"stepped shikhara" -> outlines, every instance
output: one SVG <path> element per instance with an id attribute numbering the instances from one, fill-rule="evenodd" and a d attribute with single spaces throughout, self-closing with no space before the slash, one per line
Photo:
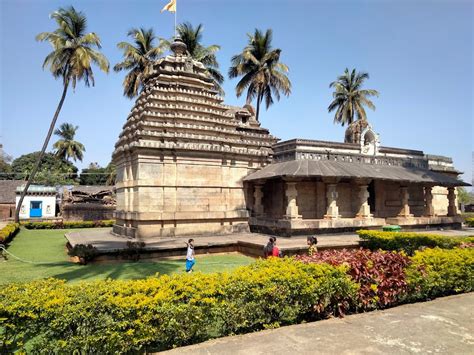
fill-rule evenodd
<path id="1" fill-rule="evenodd" d="M 185 44 L 178 39 L 171 46 L 173 54 L 159 60 L 155 63 L 143 89 L 123 128 L 113 154 L 113 160 L 117 167 L 117 203 L 115 233 L 124 236 L 140 238 L 163 236 L 193 235 L 203 233 L 224 233 L 247 230 L 249 217 L 246 199 L 242 181 L 245 176 L 270 162 L 272 152 L 271 147 L 277 140 L 255 120 L 252 106 L 241 108 L 228 106 L 223 104 L 204 66 L 187 55 Z"/>

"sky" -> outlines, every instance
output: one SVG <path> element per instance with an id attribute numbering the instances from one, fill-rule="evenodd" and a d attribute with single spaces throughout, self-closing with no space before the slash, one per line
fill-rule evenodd
<path id="1" fill-rule="evenodd" d="M 380 96 L 374 99 L 376 111 L 368 111 L 368 120 L 379 134 L 382 146 L 418 149 L 426 153 L 453 157 L 456 168 L 464 172 L 463 179 L 470 182 L 472 178 L 473 146 L 473 92 L 474 2 L 469 0 L 370 0 L 178 0 L 178 22 L 188 21 L 195 25 L 204 24 L 204 45 L 219 44 L 221 48 L 217 55 L 223 73 L 227 73 L 232 55 L 239 53 L 246 44 L 248 34 L 256 29 L 273 29 L 273 47 L 282 49 L 281 61 L 289 66 L 292 93 L 261 113 L 261 124 L 282 140 L 300 138 L 343 142 L 345 127 L 333 124 L 333 115 L 326 110 L 333 96 L 329 85 L 346 67 L 368 72 L 371 76 L 364 87 L 379 90 Z M 72 5 L 88 16 L 88 31 L 97 33 L 102 40 L 103 50 L 112 66 L 121 60 L 122 54 L 115 44 L 126 39 L 126 32 L 133 27 L 152 27 L 159 37 L 170 38 L 173 33 L 174 16 L 170 13 L 159 13 L 168 0 L 83 0 L 79 1 L 33 0 L 0 0 L 0 140 L 5 152 L 14 158 L 40 149 L 61 94 L 61 82 L 54 79 L 49 72 L 41 67 L 44 59 L 51 49 L 47 43 L 35 42 L 37 33 L 55 30 L 55 24 L 48 15 L 60 7 Z M 87 147 L 83 162 L 76 164 L 80 169 L 95 161 L 104 166 L 108 164 L 119 133 L 134 102 L 123 97 L 122 84 L 125 72 L 104 74 L 95 68 L 96 87 L 86 88 L 82 83 L 69 92 L 57 123 L 69 122 L 79 126 L 76 138 Z M 225 104 L 244 105 L 245 98 L 235 96 L 236 79 L 224 82 Z"/>

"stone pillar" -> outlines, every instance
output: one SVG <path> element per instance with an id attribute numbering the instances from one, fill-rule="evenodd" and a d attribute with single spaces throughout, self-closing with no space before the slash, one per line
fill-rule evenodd
<path id="1" fill-rule="evenodd" d="M 457 215 L 456 198 L 455 187 L 449 187 L 448 190 L 448 216 L 455 216 Z"/>
<path id="2" fill-rule="evenodd" d="M 424 188 L 425 211 L 424 214 L 427 217 L 432 217 L 435 215 L 434 211 L 433 200 L 432 187 L 430 186 Z"/>
<path id="3" fill-rule="evenodd" d="M 288 219 L 298 219 L 302 217 L 298 213 L 298 208 L 296 200 L 297 198 L 297 194 L 296 183 L 294 182 L 286 182 L 286 189 L 287 205 L 285 218 Z"/>
<path id="4" fill-rule="evenodd" d="M 254 199 L 254 206 L 253 210 L 256 216 L 262 216 L 264 213 L 264 207 L 262 203 L 263 195 L 263 190 L 262 192 L 263 185 L 261 184 L 257 184 L 255 185 L 254 186 L 254 195 L 253 193 Z"/>
<path id="5" fill-rule="evenodd" d="M 408 187 L 406 186 L 401 186 L 400 189 L 400 198 L 402 207 L 398 215 L 398 217 L 402 217 L 406 218 L 413 217 L 413 216 L 414 215 L 410 214 L 409 200 L 409 196 Z"/>
<path id="6" fill-rule="evenodd" d="M 358 198 L 360 206 L 357 215 L 356 213 L 356 217 L 361 218 L 371 218 L 372 216 L 370 212 L 370 206 L 368 202 L 369 195 L 368 186 L 369 185 L 361 184 L 363 185 L 358 185 L 359 190 L 358 193 Z"/>
<path id="7" fill-rule="evenodd" d="M 323 217 L 326 219 L 335 219 L 339 217 L 339 213 L 337 203 L 338 194 L 337 191 L 337 184 L 331 183 L 326 185 L 326 189 L 327 207 L 326 215 Z"/>

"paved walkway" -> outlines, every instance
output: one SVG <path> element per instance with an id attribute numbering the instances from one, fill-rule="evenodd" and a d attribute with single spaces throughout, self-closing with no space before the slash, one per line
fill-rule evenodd
<path id="1" fill-rule="evenodd" d="M 163 353 L 168 355 L 181 354 L 251 355 L 258 354 L 419 354 L 439 353 L 444 354 L 474 354 L 474 293 L 441 298 L 428 302 L 405 305 L 385 310 L 353 315 L 340 319 L 333 319 L 299 325 L 291 326 L 244 335 L 222 338 L 191 346 L 174 349 Z"/>

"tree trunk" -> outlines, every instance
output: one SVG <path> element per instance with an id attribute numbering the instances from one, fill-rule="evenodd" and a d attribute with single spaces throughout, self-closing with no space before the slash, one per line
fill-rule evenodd
<path id="1" fill-rule="evenodd" d="M 41 161 L 43 157 L 48 145 L 54 129 L 55 125 L 63 104 L 67 93 L 68 85 L 68 80 L 64 84 L 63 92 L 59 103 L 55 113 L 51 122 L 49 130 L 36 164 L 33 169 L 29 175 L 28 180 L 24 189 L 21 194 L 19 201 L 16 207 L 15 216 L 15 223 L 19 223 L 19 216 L 22 204 L 29 187 L 33 181 L 36 174 L 41 164 Z"/>
<path id="2" fill-rule="evenodd" d="M 259 117 L 260 105 L 262 98 L 262 96 L 260 90 L 259 91 L 257 95 L 256 113 L 256 121 L 259 122 Z"/>

